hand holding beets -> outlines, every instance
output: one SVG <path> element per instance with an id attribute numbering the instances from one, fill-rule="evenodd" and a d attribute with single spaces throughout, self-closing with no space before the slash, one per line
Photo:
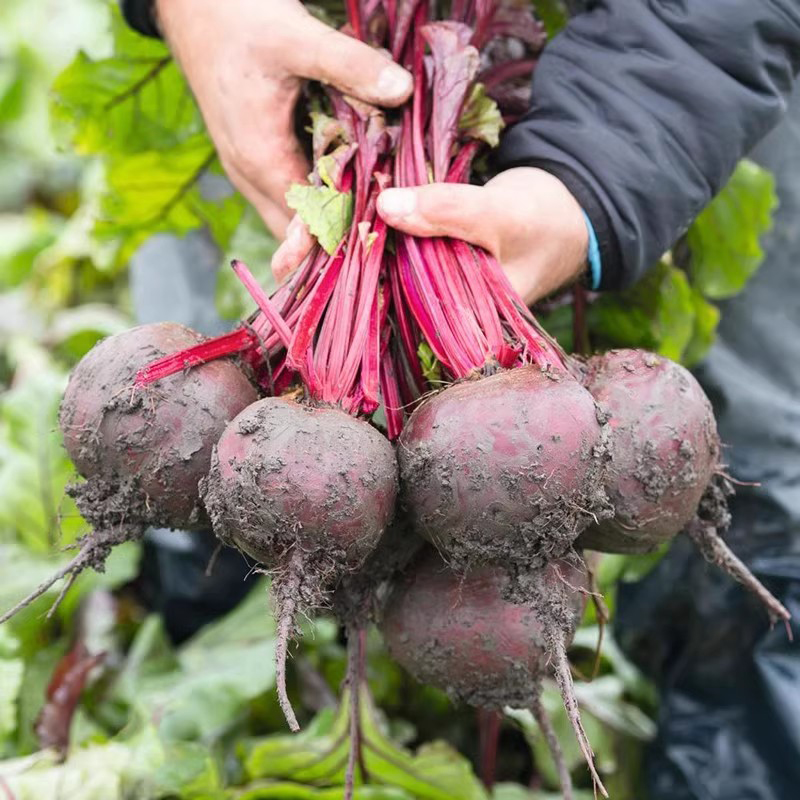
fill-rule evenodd
<path id="1" fill-rule="evenodd" d="M 575 281 L 585 268 L 588 239 L 587 228 L 578 202 L 560 180 L 544 170 L 528 167 L 519 167 L 502 172 L 482 186 L 466 184 L 431 184 L 415 188 L 389 189 L 383 192 L 378 201 L 378 211 L 387 224 L 398 230 L 420 237 L 447 236 L 462 239 L 487 250 L 500 262 L 514 289 L 528 305 Z"/>
<path id="2" fill-rule="evenodd" d="M 275 236 L 283 237 L 291 217 L 284 196 L 291 183 L 305 182 L 310 169 L 294 135 L 294 112 L 304 78 L 321 81 L 362 100 L 384 106 L 396 106 L 408 99 L 412 86 L 408 73 L 374 48 L 333 29 L 312 16 L 298 0 L 157 0 L 156 9 L 160 26 L 193 91 L 221 161 L 231 181 L 254 206 Z M 310 243 L 306 234 L 304 239 L 306 251 Z"/>
<path id="3" fill-rule="evenodd" d="M 725 525 L 725 478 L 713 414 L 701 390 L 680 366 L 638 351 L 611 352 L 584 362 L 567 355 L 538 325 L 525 303 L 564 285 L 582 270 L 588 237 L 580 208 L 561 182 L 536 168 L 513 169 L 479 187 L 468 184 L 471 163 L 487 142 L 458 125 L 478 78 L 482 53 L 503 8 L 495 4 L 452 4 L 453 20 L 431 20 L 424 4 L 405 29 L 379 3 L 348 4 L 353 38 L 324 27 L 294 2 L 159 0 L 160 22 L 189 79 L 225 166 L 271 227 L 281 232 L 289 221 L 281 193 L 308 172 L 293 137 L 291 119 L 302 76 L 325 82 L 317 96 L 337 134 L 317 146 L 314 178 L 320 187 L 322 161 L 337 192 L 352 197 L 350 226 L 329 250 L 308 239 L 304 226 L 296 223 L 275 268 L 288 266 L 304 240 L 311 247 L 295 275 L 269 298 L 239 261 L 233 266 L 260 309 L 229 334 L 208 340 L 175 326 L 143 326 L 100 343 L 75 369 L 63 402 L 61 422 L 67 448 L 85 480 L 75 491 L 95 531 L 83 539 L 78 557 L 31 596 L 86 567 L 101 569 L 111 547 L 155 521 L 176 526 L 195 522 L 203 504 L 221 541 L 237 547 L 270 574 L 279 630 L 276 665 L 281 703 L 291 728 L 299 727 L 286 694 L 285 662 L 297 615 L 330 606 L 348 632 L 351 746 L 344 795 L 352 799 L 358 746 L 365 627 L 381 621 L 390 649 L 412 674 L 478 706 L 530 705 L 560 766 L 564 797 L 572 798 L 571 780 L 539 697 L 542 677 L 555 678 L 596 789 L 605 792 L 579 715 L 566 653 L 588 590 L 581 542 L 602 551 L 642 552 L 686 530 L 704 554 L 755 592 L 775 619 L 789 614 L 727 549 L 715 530 Z M 411 92 L 403 71 L 362 40 L 367 30 L 415 75 L 412 100 L 393 116 L 348 99 L 334 86 L 377 103 L 402 103 Z M 413 562 L 421 535 L 437 546 Z M 421 185 L 430 173 L 446 183 Z M 393 90 L 381 81 L 397 75 Z"/>

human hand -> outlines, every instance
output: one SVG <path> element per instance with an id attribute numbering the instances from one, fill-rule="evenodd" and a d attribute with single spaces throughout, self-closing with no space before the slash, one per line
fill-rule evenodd
<path id="1" fill-rule="evenodd" d="M 284 197 L 291 183 L 305 182 L 310 168 L 294 136 L 293 113 L 304 78 L 329 83 L 349 95 L 377 105 L 396 106 L 408 99 L 413 86 L 410 74 L 374 48 L 329 27 L 309 14 L 299 0 L 157 0 L 156 11 L 160 26 L 193 91 L 222 164 L 231 181 L 254 206 L 266 224 L 277 237 L 284 237 L 291 216 Z M 310 250 L 310 234 L 300 225 L 298 246 Z"/>
<path id="2" fill-rule="evenodd" d="M 563 183 L 550 173 L 537 168 L 521 167 L 502 172 L 482 186 L 442 183 L 409 188 L 385 190 L 378 198 L 378 212 L 388 225 L 415 236 L 447 236 L 462 239 L 484 248 L 498 259 L 514 288 L 528 305 L 578 278 L 585 267 L 588 244 L 588 231 L 581 207 Z"/>

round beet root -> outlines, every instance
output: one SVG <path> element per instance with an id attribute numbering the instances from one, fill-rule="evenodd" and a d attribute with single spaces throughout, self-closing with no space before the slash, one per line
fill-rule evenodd
<path id="1" fill-rule="evenodd" d="M 615 515 L 586 530 L 579 539 L 579 546 L 606 552 L 640 553 L 649 551 L 678 534 L 693 517 L 703 494 L 718 466 L 720 447 L 712 408 L 700 385 L 686 369 L 668 359 L 641 350 L 616 350 L 590 359 L 587 365 L 587 387 L 609 419 L 611 460 L 606 476 L 606 488 L 615 510 Z"/>
<path id="2" fill-rule="evenodd" d="M 236 546 L 269 568 L 285 563 L 288 552 L 298 550 L 304 554 L 305 567 L 339 575 L 358 566 L 373 549 L 393 515 L 397 486 L 397 468 L 393 447 L 375 428 L 335 408 L 313 407 L 285 398 L 265 398 L 244 409 L 225 430 L 216 448 L 211 473 L 205 482 L 204 499 L 218 534 L 225 542 Z"/>
<path id="3" fill-rule="evenodd" d="M 118 506 L 115 513 L 128 521 L 172 527 L 192 527 L 204 522 L 199 501 L 198 481 L 208 473 L 212 450 L 228 422 L 245 407 L 257 399 L 257 393 L 245 375 L 231 360 L 216 360 L 172 376 L 147 387 L 134 387 L 135 374 L 151 361 L 203 341 L 202 335 L 176 323 L 161 323 L 140 326 L 101 341 L 73 369 L 61 406 L 59 419 L 67 451 L 87 483 L 78 489 L 84 498 L 81 509 L 93 521 L 103 519 L 99 505 Z"/>
<path id="4" fill-rule="evenodd" d="M 499 567 L 483 567 L 461 576 L 451 571 L 436 552 L 429 548 L 396 583 L 386 602 L 380 627 L 391 655 L 417 679 L 446 691 L 453 698 L 481 708 L 501 709 L 505 706 L 538 709 L 542 678 L 553 675 L 561 690 L 564 704 L 593 775 L 592 753 L 581 724 L 566 651 L 578 626 L 585 601 L 587 584 L 586 572 L 578 557 L 555 561 L 515 579 L 514 602 L 507 599 L 511 581 L 506 571 Z"/>
<path id="5" fill-rule="evenodd" d="M 567 586 L 586 587 L 585 574 L 565 561 L 554 561 L 530 574 L 530 597 L 525 602 L 511 603 L 503 597 L 509 586 L 509 575 L 501 567 L 483 567 L 462 575 L 452 572 L 435 551 L 427 549 L 423 558 L 416 562 L 397 583 L 386 603 L 381 629 L 392 656 L 417 679 L 446 691 L 452 698 L 480 708 L 499 709 L 507 705 L 528 709 L 539 694 L 541 679 L 550 673 L 551 639 L 560 637 L 564 648 L 570 643 L 579 622 L 585 599 L 582 593 Z"/>
<path id="6" fill-rule="evenodd" d="M 604 435 L 591 394 L 566 374 L 546 373 L 532 367 L 522 367 L 473 381 L 459 382 L 430 398 L 415 410 L 400 438 L 398 450 L 405 507 L 411 515 L 416 532 L 437 546 L 452 565 L 463 567 L 491 562 L 533 565 L 564 554 L 588 523 L 610 513 L 602 482 L 605 465 Z"/>
<path id="7" fill-rule="evenodd" d="M 237 547 L 274 572 L 272 589 L 277 611 L 276 680 L 280 703 L 291 729 L 300 729 L 286 693 L 285 666 L 288 642 L 294 630 L 294 616 L 299 607 L 307 609 L 320 605 L 326 594 L 345 574 L 359 567 L 377 545 L 385 528 L 392 520 L 397 490 L 397 466 L 393 447 L 376 429 L 338 409 L 327 407 L 313 407 L 285 397 L 260 400 L 245 409 L 228 425 L 215 450 L 211 471 L 203 483 L 203 497 L 220 540 Z"/>
<path id="8" fill-rule="evenodd" d="M 199 499 L 199 481 L 208 471 L 213 447 L 229 420 L 258 396 L 244 373 L 232 361 L 218 360 L 171 376 L 144 388 L 134 384 L 137 373 L 153 361 L 203 341 L 201 335 L 173 322 L 141 326 L 108 338 L 96 345 L 73 370 L 61 405 L 59 420 L 67 452 L 86 481 L 70 488 L 81 512 L 94 529 L 76 543 L 77 555 L 0 618 L 0 624 L 49 590 L 61 578 L 65 583 L 50 612 L 54 611 L 77 576 L 87 567 L 102 571 L 109 553 L 118 544 L 140 538 L 148 525 L 189 528 L 205 522 Z"/>

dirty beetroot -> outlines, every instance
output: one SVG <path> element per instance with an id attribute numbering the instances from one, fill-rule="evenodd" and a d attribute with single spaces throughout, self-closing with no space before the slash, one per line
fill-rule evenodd
<path id="1" fill-rule="evenodd" d="M 288 641 L 294 630 L 296 611 L 317 608 L 326 600 L 326 589 L 337 584 L 347 572 L 357 569 L 374 549 L 393 516 L 397 486 L 397 467 L 392 445 L 375 429 L 335 408 L 316 408 L 289 398 L 265 398 L 245 408 L 226 429 L 216 446 L 209 476 L 203 481 L 203 496 L 218 536 L 224 543 L 237 547 L 273 573 L 272 593 L 277 607 L 278 627 L 277 673 L 281 704 L 292 729 L 299 727 L 285 693 L 285 660 Z"/>
<path id="2" fill-rule="evenodd" d="M 641 553 L 653 548 L 677 535 L 693 516 L 703 493 L 720 465 L 720 444 L 710 403 L 696 380 L 686 369 L 668 359 L 637 350 L 615 350 L 588 360 L 586 384 L 602 412 L 608 416 L 611 451 L 604 482 L 613 504 L 614 514 L 586 532 L 580 540 L 584 547 L 609 551 Z"/>
<path id="3" fill-rule="evenodd" d="M 540 699 L 543 679 L 553 676 L 562 694 L 565 708 L 597 788 L 605 795 L 605 790 L 595 769 L 592 750 L 582 726 L 566 652 L 578 626 L 588 592 L 586 568 L 579 556 L 552 561 L 541 568 L 527 572 L 514 591 L 515 600 L 508 600 L 510 577 L 502 568 L 485 566 L 463 575 L 452 572 L 436 552 L 429 548 L 395 581 L 394 588 L 386 603 L 380 626 L 391 655 L 417 679 L 446 691 L 452 698 L 480 708 L 501 710 L 506 706 L 531 709 L 542 728 L 561 777 L 564 797 L 572 797 L 572 781 Z"/>
<path id="4" fill-rule="evenodd" d="M 139 386 L 136 381 L 138 371 L 157 358 L 203 340 L 199 334 L 173 322 L 140 326 L 103 340 L 92 349 L 73 370 L 60 407 L 59 420 L 66 450 L 84 481 L 74 484 L 69 490 L 93 531 L 75 542 L 76 556 L 0 618 L 2 622 L 29 604 L 62 578 L 66 580 L 51 614 L 79 573 L 88 567 L 102 572 L 111 548 L 126 541 L 140 539 L 148 525 L 192 529 L 208 524 L 199 496 L 199 482 L 208 471 L 212 447 L 232 417 L 258 397 L 247 375 L 229 359 L 217 360 L 198 369 L 172 375 L 157 386 Z"/>
<path id="5" fill-rule="evenodd" d="M 737 580 L 762 603 L 772 622 L 782 621 L 788 626 L 789 612 L 729 549 L 719 534 L 730 522 L 726 499 L 733 489 L 720 461 L 721 445 L 711 404 L 696 379 L 685 368 L 665 358 L 639 350 L 613 350 L 588 360 L 584 368 L 584 379 L 610 429 L 609 461 L 603 483 L 614 508 L 613 516 L 598 520 L 579 537 L 576 546 L 603 552 L 647 553 L 681 533 L 687 534 L 707 561 Z"/>
<path id="6" fill-rule="evenodd" d="M 229 360 L 217 360 L 195 369 L 175 374 L 156 385 L 137 387 L 135 381 L 138 370 L 156 358 L 202 341 L 201 335 L 173 322 L 140 326 L 98 343 L 73 371 L 60 408 L 59 422 L 66 450 L 86 482 L 75 489 L 78 496 L 107 494 L 109 504 L 117 494 L 125 494 L 129 519 L 167 527 L 193 528 L 207 524 L 199 499 L 198 483 L 207 473 L 213 444 L 233 417 L 257 398 L 256 390 L 242 370 Z M 90 522 L 108 515 L 96 500 L 81 511 Z"/>
<path id="7" fill-rule="evenodd" d="M 599 422 L 593 397 L 568 374 L 521 366 L 478 380 L 465 380 L 427 399 L 415 410 L 401 436 L 398 451 L 403 483 L 403 503 L 419 534 L 445 553 L 450 564 L 466 568 L 485 563 L 512 563 L 518 566 L 535 566 L 566 553 L 582 530 L 594 520 L 612 513 L 603 486 L 607 457 L 607 431 Z"/>
<path id="8" fill-rule="evenodd" d="M 789 614 L 723 543 L 729 490 L 711 406 L 693 377 L 671 361 L 639 351 L 614 351 L 581 361 L 566 354 L 538 323 L 491 254 L 457 239 L 419 239 L 388 230 L 377 213 L 377 197 L 387 187 L 482 180 L 472 167 L 526 106 L 529 81 L 544 34 L 528 8 L 505 3 L 452 3 L 446 20 L 435 19 L 428 3 L 348 1 L 347 33 L 390 52 L 414 77 L 414 93 L 404 107 L 390 112 L 351 100 L 329 86 L 308 88 L 314 168 L 309 185 L 293 187 L 288 200 L 319 240 L 289 280 L 269 296 L 240 260 L 231 266 L 253 299 L 256 310 L 230 333 L 209 339 L 173 323 L 142 326 L 100 343 L 74 368 L 59 417 L 68 454 L 85 480 L 71 491 L 93 531 L 77 543 L 78 555 L 1 619 L 7 618 L 64 578 L 63 594 L 83 567 L 101 569 L 113 545 L 140 537 L 147 525 L 195 529 L 211 523 L 221 543 L 237 548 L 269 576 L 278 628 L 276 664 L 279 701 L 292 730 L 300 727 L 286 690 L 286 661 L 298 615 L 330 608 L 348 632 L 349 746 L 344 796 L 352 799 L 360 755 L 358 699 L 365 674 L 365 626 L 378 620 L 392 654 L 411 674 L 448 692 L 454 699 L 484 708 L 527 707 L 535 714 L 556 761 L 565 799 L 573 797 L 571 778 L 540 697 L 542 679 L 555 678 L 595 789 L 605 792 L 577 709 L 567 653 L 592 583 L 581 551 L 645 553 L 679 535 L 689 536 L 706 558 L 752 590 L 775 621 Z"/>

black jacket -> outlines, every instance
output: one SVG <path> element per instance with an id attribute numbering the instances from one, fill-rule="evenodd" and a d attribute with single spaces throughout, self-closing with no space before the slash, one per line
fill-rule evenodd
<path id="1" fill-rule="evenodd" d="M 539 164 L 560 177 L 577 197 L 592 220 L 600 240 L 603 265 L 603 289 L 628 285 L 668 249 L 729 177 L 736 163 L 774 126 L 784 112 L 794 76 L 800 68 L 800 0 L 600 0 L 571 19 L 564 31 L 547 46 L 534 74 L 532 108 L 525 118 L 505 135 L 500 151 L 501 165 Z"/>
<path id="2" fill-rule="evenodd" d="M 781 118 L 800 60 L 800 0 L 598 0 L 587 5 L 546 48 L 535 71 L 532 108 L 525 118 L 506 133 L 499 151 L 500 166 L 538 165 L 557 175 L 576 196 L 591 218 L 600 242 L 603 271 L 601 288 L 617 288 L 630 284 L 668 249 L 729 177 L 735 165 Z M 152 0 L 122 0 L 123 11 L 131 24 L 143 33 L 156 34 L 149 10 Z"/>

